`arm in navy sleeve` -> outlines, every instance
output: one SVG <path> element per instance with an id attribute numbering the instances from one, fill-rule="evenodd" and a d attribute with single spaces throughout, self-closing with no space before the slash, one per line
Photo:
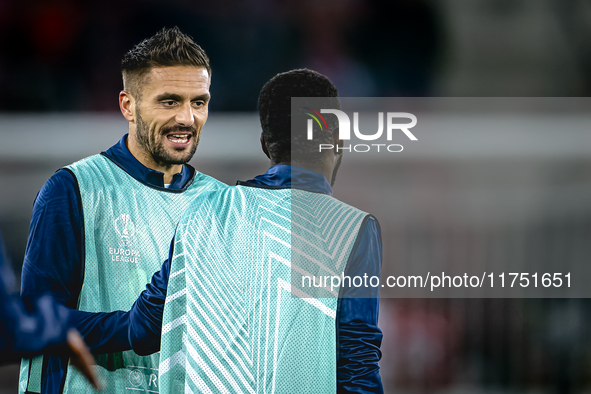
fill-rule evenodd
<path id="1" fill-rule="evenodd" d="M 84 332 L 83 337 L 92 354 L 103 354 L 120 352 L 132 349 L 128 340 L 128 331 L 129 313 L 124 311 L 104 312 L 96 313 L 74 310 L 69 310 L 70 313 L 69 324 L 80 332 Z"/>
<path id="2" fill-rule="evenodd" d="M 170 269 L 170 264 L 168 258 L 163 264 L 160 271 L 156 272 L 149 283 L 134 304 L 129 312 L 118 311 L 107 313 L 95 313 L 79 311 L 70 311 L 70 324 L 81 332 L 86 332 L 84 339 L 93 354 L 113 353 L 133 349 L 139 355 L 147 355 L 160 351 L 160 336 L 164 304 Z"/>
<path id="3" fill-rule="evenodd" d="M 380 375 L 378 362 L 381 357 L 380 349 L 382 338 L 382 333 L 378 326 L 379 298 L 379 287 L 343 287 L 339 296 L 337 311 L 337 393 L 383 393 L 383 389 Z M 378 222 L 370 216 L 362 225 L 359 237 L 350 256 L 344 275 L 351 277 L 368 275 L 368 280 L 372 276 L 380 277 L 382 254 L 381 233 Z"/>
<path id="4" fill-rule="evenodd" d="M 146 285 L 146 289 L 140 295 L 129 312 L 118 311 L 107 313 L 96 313 L 77 311 L 70 311 L 70 323 L 81 332 L 86 332 L 85 340 L 93 354 L 112 353 L 132 349 L 139 355 L 148 355 L 159 351 L 163 311 L 165 301 L 170 270 L 170 262 L 172 255 L 172 244 L 169 259 L 165 260 L 160 270 L 153 275 L 150 283 Z"/>
<path id="5" fill-rule="evenodd" d="M 135 353 L 142 356 L 151 354 L 160 351 L 160 344 L 163 316 L 164 305 L 167 293 L 167 289 L 174 247 L 174 237 L 169 252 L 169 257 L 163 264 L 160 271 L 154 274 L 150 283 L 146 285 L 146 290 L 143 291 L 130 310 L 129 325 L 129 341 Z"/>
<path id="6" fill-rule="evenodd" d="M 23 297 L 35 297 L 46 293 L 62 304 L 72 309 L 76 309 L 83 278 L 83 245 L 84 241 L 82 207 L 77 182 L 73 174 L 66 170 L 59 170 L 47 181 L 38 194 L 34 204 L 22 273 L 21 293 Z"/>
<path id="7" fill-rule="evenodd" d="M 46 293 L 57 303 L 76 310 L 84 276 L 84 227 L 81 198 L 76 178 L 69 170 L 63 169 L 58 171 L 47 181 L 38 194 L 34 204 L 22 273 L 21 293 L 24 299 L 35 299 Z M 60 392 L 68 365 L 68 356 L 44 357 L 41 390 L 45 393 L 51 394 Z M 100 338 L 105 325 L 102 314 L 92 317 L 87 317 L 79 326 L 80 333 L 84 339 Z M 103 344 L 97 340 L 90 349 L 100 351 Z M 77 324 L 76 313 L 71 313 L 72 324 Z"/>
<path id="8" fill-rule="evenodd" d="M 12 273 L 8 269 L 1 239 L 0 240 L 0 362 L 16 361 L 21 357 L 31 357 L 42 353 L 67 354 L 68 350 L 67 344 L 68 318 L 68 309 L 55 303 L 47 296 L 25 303 L 21 300 L 8 294 L 7 285 L 12 277 Z"/>
<path id="9" fill-rule="evenodd" d="M 35 299 L 45 293 L 58 303 L 72 309 L 76 308 L 83 280 L 84 264 L 84 230 L 81 199 L 75 176 L 67 170 L 59 170 L 45 183 L 35 199 L 22 272 L 21 295 L 25 298 Z M 50 394 L 59 393 L 68 365 L 68 357 L 44 357 L 41 391 Z M 80 333 L 83 337 L 87 333 Z"/>
<path id="10" fill-rule="evenodd" d="M 18 361 L 20 357 L 29 358 L 42 353 L 68 356 L 67 335 L 68 327 L 68 309 L 54 302 L 50 297 L 46 296 L 25 303 L 16 297 L 9 297 L 3 290 L 0 299 L 0 361 Z"/>
<path id="11" fill-rule="evenodd" d="M 165 260 L 160 270 L 153 275 L 150 283 L 146 285 L 146 289 L 140 295 L 129 312 L 118 311 L 107 313 L 95 313 L 79 311 L 70 311 L 70 324 L 81 332 L 86 332 L 85 341 L 93 354 L 113 353 L 133 349 L 139 355 L 148 355 L 159 351 L 163 311 L 165 301 L 170 270 L 170 262 L 172 255 L 172 243 L 168 259 Z"/>
<path id="12" fill-rule="evenodd" d="M 38 194 L 34 204 L 22 275 L 21 295 L 26 298 L 36 298 L 46 293 L 59 303 L 73 309 L 70 314 L 70 323 L 76 327 L 93 353 L 106 353 L 109 347 L 127 351 L 131 348 L 127 340 L 127 318 L 123 312 L 103 313 L 89 313 L 76 311 L 84 274 L 84 228 L 81 199 L 75 176 L 67 170 L 59 170 L 47 181 Z"/>

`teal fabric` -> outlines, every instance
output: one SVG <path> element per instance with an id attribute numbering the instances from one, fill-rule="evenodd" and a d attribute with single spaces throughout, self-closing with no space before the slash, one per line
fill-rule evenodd
<path id="1" fill-rule="evenodd" d="M 41 380 L 42 372 L 43 356 L 38 356 L 31 359 L 22 359 L 21 362 L 19 382 L 19 393 L 41 393 Z M 29 375 L 29 365 L 31 370 Z"/>
<path id="2" fill-rule="evenodd" d="M 18 393 L 23 394 L 26 392 L 29 385 L 29 381 L 32 381 L 31 388 L 35 388 L 36 381 L 39 381 L 39 390 L 41 383 L 42 371 L 39 371 L 33 374 L 29 380 L 29 364 L 31 363 L 31 359 L 22 359 L 21 361 L 19 377 L 19 382 Z M 29 391 L 34 393 L 37 391 Z M 41 358 L 42 360 L 42 356 L 38 356 Z"/>
<path id="3" fill-rule="evenodd" d="M 338 288 L 304 288 L 300 287 L 302 275 L 342 275 L 366 214 L 327 195 L 292 189 L 275 190 L 238 186 L 199 196 L 183 216 L 176 231 L 166 303 L 164 308 L 159 377 L 161 393 L 336 393 L 336 315 Z"/>
<path id="4" fill-rule="evenodd" d="M 78 182 L 83 206 L 85 241 L 85 264 L 84 281 L 78 305 L 79 310 L 93 312 L 109 312 L 117 310 L 129 310 L 153 274 L 158 271 L 162 263 L 166 259 L 177 221 L 193 199 L 205 191 L 226 187 L 223 183 L 201 173 L 196 173 L 194 180 L 182 193 L 147 186 L 136 180 L 103 155 L 95 155 L 68 166 L 75 175 Z M 142 358 L 131 351 L 121 353 L 96 356 L 97 364 L 96 371 L 104 386 L 104 393 L 132 393 L 138 390 L 157 393 L 159 389 L 158 376 L 159 353 Z M 69 366 L 65 384 L 64 393 L 92 392 L 90 386 L 78 371 Z"/>

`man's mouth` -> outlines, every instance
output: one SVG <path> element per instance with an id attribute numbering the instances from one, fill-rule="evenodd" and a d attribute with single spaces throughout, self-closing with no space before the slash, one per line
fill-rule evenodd
<path id="1" fill-rule="evenodd" d="M 173 134 L 169 134 L 165 137 L 174 144 L 185 145 L 189 143 L 191 139 L 191 134 L 179 134 L 171 133 Z"/>

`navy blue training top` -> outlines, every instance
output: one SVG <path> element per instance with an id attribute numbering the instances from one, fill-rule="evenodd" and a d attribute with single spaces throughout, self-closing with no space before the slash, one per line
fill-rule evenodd
<path id="1" fill-rule="evenodd" d="M 72 309 L 76 309 L 84 278 L 84 221 L 81 198 L 76 178 L 68 169 L 60 169 L 46 182 L 37 195 L 34 203 L 22 273 L 21 296 L 34 298 L 47 294 L 59 303 Z M 108 338 L 123 343 L 119 351 L 131 349 L 127 337 L 127 326 L 123 312 L 100 318 L 98 317 L 79 316 L 75 313 L 71 314 L 72 323 L 76 325 L 94 353 L 111 353 L 102 346 Z M 164 174 L 145 167 L 132 155 L 126 145 L 127 133 L 120 141 L 102 154 L 120 167 L 135 179 L 145 184 L 164 187 Z M 47 357 L 44 363 L 41 388 L 43 393 L 52 394 L 61 392 L 65 379 L 68 359 L 63 357 Z M 192 167 L 184 165 L 180 173 L 174 175 L 169 188 L 179 190 L 187 186 L 196 172 Z"/>

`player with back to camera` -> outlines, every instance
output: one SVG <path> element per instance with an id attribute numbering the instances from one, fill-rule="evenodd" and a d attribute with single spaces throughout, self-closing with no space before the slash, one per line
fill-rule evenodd
<path id="1" fill-rule="evenodd" d="M 332 293 L 300 287 L 302 275 L 379 276 L 381 267 L 381 234 L 376 218 L 332 197 L 332 188 L 342 157 L 343 150 L 318 150 L 318 142 L 339 145 L 336 119 L 329 119 L 329 129 L 312 142 L 306 139 L 306 127 L 298 127 L 291 134 L 291 97 L 323 97 L 328 106 L 339 108 L 337 90 L 328 78 L 314 71 L 303 69 L 278 74 L 263 87 L 259 99 L 262 149 L 272 162 L 267 173 L 225 189 L 206 193 L 194 200 L 179 222 L 169 257 L 171 263 L 158 274 L 167 277 L 167 287 L 158 289 L 151 283 L 130 312 L 130 339 L 133 349 L 142 354 L 161 350 L 159 371 L 161 392 L 172 393 L 180 392 L 305 393 L 378 393 L 383 391 L 378 367 L 382 334 L 378 326 L 379 288 L 357 288 L 347 285 Z M 161 322 L 146 305 L 156 294 L 164 306 Z"/>
<path id="2" fill-rule="evenodd" d="M 207 120 L 211 71 L 207 55 L 192 39 L 176 28 L 162 30 L 138 44 L 125 55 L 122 62 L 123 91 L 119 95 L 120 110 L 128 122 L 128 134 L 106 151 L 74 163 L 57 171 L 42 188 L 35 201 L 23 270 L 22 296 L 33 296 L 48 293 L 59 303 L 73 310 L 71 319 L 96 355 L 97 371 L 107 393 L 129 393 L 139 390 L 159 391 L 156 379 L 159 360 L 158 354 L 142 358 L 130 349 L 126 320 L 117 318 L 120 313 L 91 315 L 83 312 L 108 312 L 129 309 L 167 255 L 171 238 L 180 215 L 195 197 L 204 191 L 227 186 L 212 178 L 199 172 L 187 164 L 196 151 L 203 126 Z M 87 392 L 91 389 L 78 372 L 68 367 L 67 358 L 46 356 L 23 360 L 21 370 L 21 392 L 50 394 Z M 123 344 L 117 352 L 108 352 L 103 339 L 107 334 L 119 339 Z M 108 334 L 102 329 L 107 326 L 111 327 Z"/>

